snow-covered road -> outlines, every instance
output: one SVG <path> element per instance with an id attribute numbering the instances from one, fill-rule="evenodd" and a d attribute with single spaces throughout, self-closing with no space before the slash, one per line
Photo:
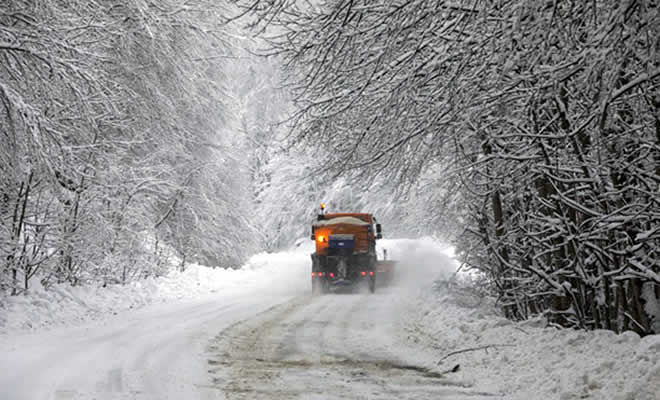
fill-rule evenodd
<path id="1" fill-rule="evenodd" d="M 516 323 L 500 317 L 492 301 L 469 288 L 452 288 L 446 280 L 454 268 L 443 247 L 431 240 L 382 241 L 393 258 L 401 261 L 397 268 L 402 273 L 391 287 L 379 288 L 375 294 L 337 294 L 315 297 L 310 294 L 309 249 L 295 248 L 287 252 L 257 254 L 240 270 L 218 270 L 191 266 L 187 271 L 130 286 L 107 288 L 59 288 L 10 298 L 0 324 L 0 400 L 305 399 L 543 399 L 605 399 L 660 400 L 660 334 L 641 338 L 634 333 L 587 332 L 546 328 L 542 318 Z"/>
<path id="2" fill-rule="evenodd" d="M 377 294 L 338 294 L 312 298 L 309 287 L 309 249 L 299 248 L 289 252 L 257 255 L 241 271 L 198 271 L 170 277 L 160 284 L 142 287 L 148 298 L 138 303 L 129 300 L 113 309 L 111 301 L 122 302 L 121 292 L 71 292 L 67 288 L 58 299 L 45 292 L 26 298 L 17 298 L 9 318 L 9 333 L 0 337 L 0 400 L 127 399 L 318 398 L 348 397 L 391 398 L 422 398 L 427 395 L 471 393 L 470 389 L 426 369 L 424 352 L 406 347 L 405 318 L 414 306 L 404 288 L 379 290 Z M 196 298 L 179 300 L 180 295 L 197 289 L 202 294 Z M 128 297 L 134 296 L 139 287 L 126 289 Z M 47 303 L 52 309 L 52 319 L 42 306 Z M 89 320 L 82 324 L 74 320 L 82 315 Z M 75 308 L 75 315 L 68 315 L 67 308 Z M 59 319 L 68 321 L 57 328 Z"/>
<path id="3" fill-rule="evenodd" d="M 45 333 L 12 336 L 2 343 L 0 399 L 244 399 L 333 398 L 414 399 L 435 398 L 450 394 L 453 399 L 464 393 L 474 399 L 478 391 L 428 368 L 423 351 L 407 345 L 402 329 L 409 304 L 397 289 L 391 288 L 376 294 L 339 294 L 317 297 L 306 294 L 298 296 L 259 296 L 234 294 L 229 302 L 225 294 L 219 298 L 152 306 L 79 327 L 60 329 Z"/>
<path id="4" fill-rule="evenodd" d="M 60 329 L 45 333 L 12 336 L 1 342 L 0 377 L 0 399 L 57 399 L 194 399 L 217 398 L 217 390 L 208 386 L 206 366 L 206 349 L 210 339 L 234 323 L 289 299 L 284 296 L 250 296 L 237 294 L 228 302 L 229 296 L 172 304 L 160 304 L 75 328 Z"/>
<path id="5" fill-rule="evenodd" d="M 391 288 L 376 294 L 348 294 L 317 297 L 298 297 L 247 320 L 234 325 L 217 336 L 211 345 L 209 364 L 215 387 L 228 399 L 382 399 L 493 398 L 491 393 L 482 393 L 463 382 L 432 368 L 432 361 L 424 350 L 410 345 L 404 336 L 403 326 L 411 304 L 406 302 L 398 289 Z"/>

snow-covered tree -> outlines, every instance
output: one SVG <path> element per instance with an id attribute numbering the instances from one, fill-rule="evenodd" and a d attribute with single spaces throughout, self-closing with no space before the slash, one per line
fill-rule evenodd
<path id="1" fill-rule="evenodd" d="M 232 28 L 222 24 L 224 14 L 229 14 L 226 4 L 203 0 L 179 1 L 38 2 L 15 0 L 4 2 L 0 12 L 0 191 L 0 258 L 2 262 L 1 288 L 15 293 L 28 289 L 30 279 L 38 275 L 43 282 L 121 282 L 166 271 L 164 257 L 205 262 L 223 267 L 236 265 L 252 251 L 250 224 L 244 221 L 250 210 L 250 195 L 239 190 L 243 177 L 237 165 L 242 149 L 232 147 L 233 132 L 227 128 L 232 115 L 226 104 L 227 95 L 224 59 L 230 54 Z M 229 244 L 240 241 L 244 247 Z"/>
<path id="2" fill-rule="evenodd" d="M 320 162 L 331 176 L 345 176 L 371 183 L 379 179 L 398 183 L 400 192 L 415 193 L 424 186 L 424 195 L 416 198 L 415 213 L 425 213 L 436 226 L 448 220 L 464 262 L 487 275 L 508 316 L 516 319 L 543 312 L 556 324 L 650 333 L 653 311 L 645 308 L 660 297 L 658 194 L 660 149 L 658 95 L 660 56 L 658 50 L 660 18 L 656 2 L 598 0 L 593 2 L 463 1 L 370 1 L 338 0 L 310 3 L 281 0 L 264 2 L 238 2 L 249 17 L 249 24 L 267 34 L 271 52 L 282 56 L 295 103 L 294 141 L 325 149 Z"/>

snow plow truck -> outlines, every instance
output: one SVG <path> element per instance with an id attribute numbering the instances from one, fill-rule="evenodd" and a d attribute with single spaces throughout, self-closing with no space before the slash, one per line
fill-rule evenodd
<path id="1" fill-rule="evenodd" d="M 323 294 L 345 287 L 352 289 L 364 287 L 371 293 L 375 293 L 377 273 L 379 266 L 376 251 L 376 240 L 382 238 L 381 226 L 371 214 L 365 213 L 325 213 L 325 208 L 322 203 L 321 212 L 317 216 L 317 220 L 313 222 L 311 239 L 315 241 L 315 252 L 311 255 L 312 261 L 312 291 L 314 295 Z"/>

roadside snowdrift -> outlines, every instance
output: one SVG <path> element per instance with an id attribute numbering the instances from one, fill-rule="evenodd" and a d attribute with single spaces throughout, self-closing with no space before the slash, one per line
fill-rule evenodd
<path id="1" fill-rule="evenodd" d="M 619 335 L 609 331 L 582 331 L 545 328 L 545 322 L 539 319 L 516 323 L 499 316 L 491 300 L 481 298 L 468 288 L 459 289 L 439 280 L 432 291 L 417 299 L 417 314 L 410 316 L 408 331 L 412 339 L 436 354 L 439 370 L 445 371 L 461 365 L 455 377 L 501 395 L 506 399 L 587 399 L 660 400 L 660 335 L 653 335 L 642 338 L 630 331 Z"/>
<path id="2" fill-rule="evenodd" d="M 660 400 L 660 334 L 641 338 L 631 331 L 618 335 L 610 331 L 591 331 L 563 330 L 546 327 L 546 322 L 542 318 L 516 323 L 502 317 L 493 300 L 482 296 L 468 285 L 457 285 L 453 279 L 457 264 L 452 258 L 454 250 L 429 238 L 419 240 L 383 240 L 380 244 L 394 260 L 398 260 L 398 286 L 404 288 L 411 313 L 401 317 L 402 333 L 411 343 L 427 352 L 417 361 L 440 372 L 446 372 L 459 365 L 458 372 L 450 374 L 452 379 L 465 385 L 500 394 L 502 399 L 561 399 Z M 461 274 L 458 279 L 470 279 L 468 274 Z"/>
<path id="3" fill-rule="evenodd" d="M 221 292 L 244 291 L 254 290 L 261 293 L 288 294 L 294 295 L 308 291 L 309 248 L 300 246 L 289 251 L 274 253 L 259 253 L 250 258 L 242 269 L 234 270 L 229 269 L 211 268 L 193 264 L 188 266 L 184 272 L 174 271 L 166 276 L 156 279 L 150 278 L 125 285 L 113 285 L 105 287 L 93 286 L 72 287 L 68 285 L 55 285 L 47 290 L 35 285 L 26 296 L 7 297 L 4 304 L 0 303 L 0 334 L 30 330 L 35 331 L 53 327 L 70 325 L 137 308 L 153 303 L 187 299 L 195 299 Z"/>

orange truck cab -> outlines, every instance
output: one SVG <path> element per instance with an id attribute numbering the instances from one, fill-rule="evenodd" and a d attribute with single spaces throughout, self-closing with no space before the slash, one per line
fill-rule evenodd
<path id="1" fill-rule="evenodd" d="M 381 238 L 381 228 L 372 215 L 367 213 L 324 213 L 324 207 L 322 204 L 321 211 L 312 225 L 312 238 L 315 242 L 315 252 L 311 255 L 312 261 L 312 290 L 314 294 L 323 294 L 334 288 L 346 286 L 366 286 L 372 294 L 375 290 L 377 257 L 376 252 L 376 240 Z"/>

